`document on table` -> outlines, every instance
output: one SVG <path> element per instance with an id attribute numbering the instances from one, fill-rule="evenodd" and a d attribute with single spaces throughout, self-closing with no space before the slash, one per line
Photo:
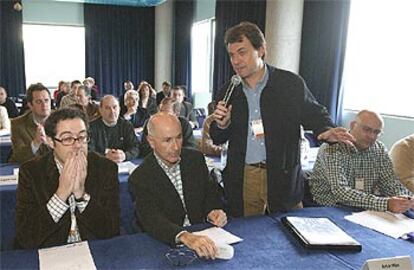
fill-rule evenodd
<path id="1" fill-rule="evenodd" d="M 38 250 L 39 256 L 39 260 L 40 270 L 95 270 L 96 268 L 89 247 L 88 242 L 87 241 L 56 247 L 47 248 Z"/>
<path id="2" fill-rule="evenodd" d="M 244 240 L 223 229 L 218 227 L 212 227 L 201 231 L 195 232 L 193 234 L 207 236 L 213 241 L 217 244 L 232 244 L 237 243 L 242 241 Z"/>
<path id="3" fill-rule="evenodd" d="M 133 163 L 129 161 L 125 161 L 127 162 L 118 163 L 118 174 L 131 174 L 135 168 L 138 166 Z"/>
<path id="4" fill-rule="evenodd" d="M 304 217 L 288 216 L 282 218 L 282 223 L 289 228 L 294 235 L 300 240 L 302 244 L 309 248 L 322 249 L 335 249 L 352 250 L 361 251 L 361 245 L 328 218 L 322 217 Z"/>
<path id="5" fill-rule="evenodd" d="M 387 235 L 396 239 L 406 234 L 414 231 L 414 219 L 411 219 L 402 214 L 396 214 L 388 212 L 366 211 L 362 211 L 364 212 L 354 213 L 351 215 L 345 216 L 345 219 L 355 223 Z"/>

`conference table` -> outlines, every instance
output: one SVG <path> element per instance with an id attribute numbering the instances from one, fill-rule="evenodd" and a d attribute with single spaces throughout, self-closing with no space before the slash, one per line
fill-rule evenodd
<path id="1" fill-rule="evenodd" d="M 414 242 L 398 239 L 394 239 L 345 220 L 344 216 L 351 213 L 351 209 L 332 207 L 318 207 L 293 210 L 287 213 L 278 213 L 266 216 L 230 219 L 224 229 L 242 238 L 243 241 L 233 245 L 234 249 L 234 257 L 230 260 L 206 260 L 198 258 L 184 268 L 188 269 L 325 269 L 360 269 L 367 259 L 409 255 L 414 258 Z M 171 251 L 171 247 L 154 239 L 145 233 L 138 233 L 134 234 L 123 235 L 106 240 L 89 241 L 89 247 L 97 269 L 176 269 L 164 255 Z M 362 252 L 348 251 L 310 250 L 303 247 L 279 221 L 285 215 L 295 216 L 328 217 L 350 235 L 362 244 Z M 0 252 L 1 267 L 5 269 L 39 269 L 38 250 L 15 250 Z M 205 228 L 207 223 L 190 227 L 190 231 Z"/>

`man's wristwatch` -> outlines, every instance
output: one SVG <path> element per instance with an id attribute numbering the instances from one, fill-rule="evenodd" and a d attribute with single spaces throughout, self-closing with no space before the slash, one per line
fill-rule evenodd
<path id="1" fill-rule="evenodd" d="M 88 201 L 90 199 L 90 195 L 85 192 L 80 198 L 76 198 L 75 196 L 75 202 L 81 203 L 80 202 Z"/>

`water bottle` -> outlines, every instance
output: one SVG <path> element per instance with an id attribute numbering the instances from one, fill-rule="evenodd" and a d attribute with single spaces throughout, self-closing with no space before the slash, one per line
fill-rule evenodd
<path id="1" fill-rule="evenodd" d="M 220 159 L 221 165 L 221 170 L 224 170 L 225 166 L 226 168 L 227 158 L 228 142 L 227 142 L 223 144 L 222 143 L 221 157 L 221 161 Z"/>

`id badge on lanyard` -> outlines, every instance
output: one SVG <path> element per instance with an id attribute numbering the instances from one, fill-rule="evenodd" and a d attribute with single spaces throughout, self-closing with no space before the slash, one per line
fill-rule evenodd
<path id="1" fill-rule="evenodd" d="M 264 129 L 262 121 L 262 119 L 258 119 L 256 120 L 252 120 L 251 122 L 251 126 L 253 134 L 256 139 L 263 138 L 264 136 Z"/>

